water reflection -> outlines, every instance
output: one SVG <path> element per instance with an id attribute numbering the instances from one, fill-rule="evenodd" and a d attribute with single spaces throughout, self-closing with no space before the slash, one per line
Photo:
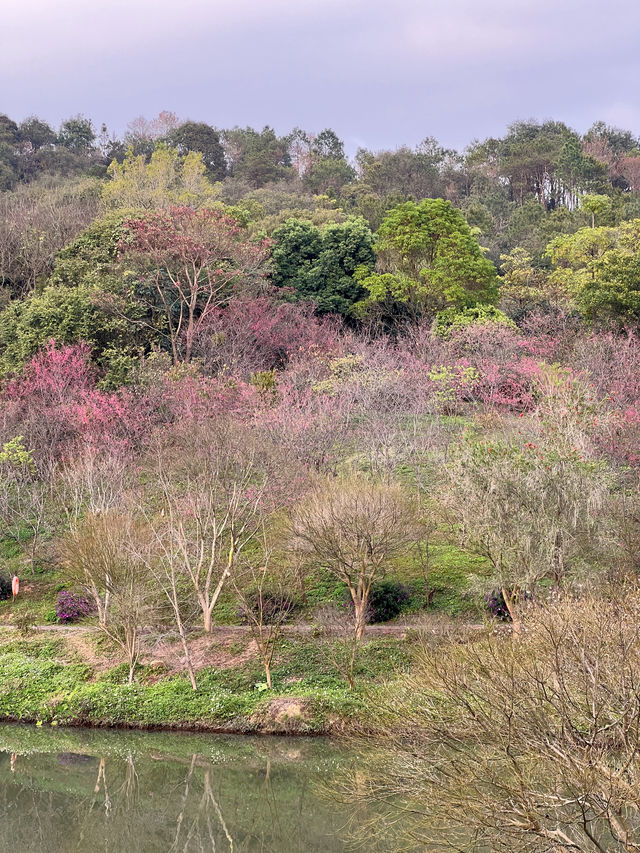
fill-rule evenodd
<path id="1" fill-rule="evenodd" d="M 15 853 L 100 853 L 161 853 L 183 853 L 260 851 L 337 853 L 347 849 L 343 829 L 348 816 L 337 804 L 317 797 L 318 782 L 325 788 L 350 759 L 349 754 L 326 740 L 253 739 L 117 732 L 46 731 L 26 727 L 0 726 L 0 850 Z"/>

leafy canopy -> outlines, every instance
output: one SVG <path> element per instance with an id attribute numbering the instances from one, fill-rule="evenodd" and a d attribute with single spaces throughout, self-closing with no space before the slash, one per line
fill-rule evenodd
<path id="1" fill-rule="evenodd" d="M 277 287 L 290 289 L 292 300 L 313 300 L 319 312 L 349 315 L 354 304 L 363 298 L 365 292 L 354 276 L 358 269 L 372 270 L 374 261 L 372 233 L 363 219 L 350 219 L 341 223 L 333 223 L 321 228 L 307 221 L 290 219 L 273 233 L 275 243 L 272 254 L 273 268 L 273 282 Z"/>
<path id="2" fill-rule="evenodd" d="M 439 199 L 425 199 L 419 203 L 406 201 L 388 213 L 377 232 L 375 248 L 379 273 L 358 275 L 359 283 L 370 293 L 362 308 L 365 312 L 375 305 L 386 306 L 392 313 L 398 309 L 416 319 L 422 315 L 450 307 L 461 309 L 481 303 L 493 304 L 497 297 L 496 275 L 494 266 L 484 255 L 471 229 L 461 213 L 450 202 Z"/>

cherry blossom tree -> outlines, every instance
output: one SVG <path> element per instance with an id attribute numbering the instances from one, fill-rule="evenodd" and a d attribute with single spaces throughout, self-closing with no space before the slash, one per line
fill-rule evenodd
<path id="1" fill-rule="evenodd" d="M 141 219 L 132 219 L 125 222 L 125 234 L 120 245 L 120 254 L 127 267 L 124 275 L 137 276 L 141 285 L 137 290 L 138 297 L 163 319 L 165 333 L 169 341 L 174 363 L 190 361 L 196 336 L 202 327 L 232 294 L 263 287 L 269 248 L 269 241 L 252 241 L 234 219 L 216 210 L 174 206 L 165 211 L 157 211 Z"/>

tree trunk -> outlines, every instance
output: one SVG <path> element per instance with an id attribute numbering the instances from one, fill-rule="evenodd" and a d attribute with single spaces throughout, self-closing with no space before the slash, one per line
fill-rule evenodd
<path id="1" fill-rule="evenodd" d="M 366 629 L 366 601 L 361 600 L 354 602 L 355 618 L 355 635 L 357 640 L 362 639 Z"/>
<path id="2" fill-rule="evenodd" d="M 515 593 L 509 593 L 504 585 L 501 589 L 506 606 L 512 621 L 512 630 L 514 635 L 517 635 L 521 633 L 521 624 L 517 614 L 515 599 Z"/>
<path id="3" fill-rule="evenodd" d="M 203 625 L 205 633 L 211 633 L 212 627 L 212 616 L 211 612 L 206 608 L 203 612 Z"/>
<path id="4" fill-rule="evenodd" d="M 191 685 L 193 690 L 197 690 L 197 685 L 194 672 L 184 626 L 176 610 L 176 621 L 185 657 L 185 663 Z"/>

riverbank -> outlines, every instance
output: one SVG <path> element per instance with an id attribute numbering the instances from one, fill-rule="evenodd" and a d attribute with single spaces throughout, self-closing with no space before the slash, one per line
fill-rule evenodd
<path id="1" fill-rule="evenodd" d="M 366 727 L 372 700 L 402 678 L 411 666 L 411 650 L 417 639 L 411 631 L 407 636 L 370 636 L 363 645 L 355 667 L 356 687 L 351 691 L 336 664 L 341 648 L 321 646 L 311 638 L 300 636 L 284 640 L 273 668 L 273 689 L 268 689 L 249 637 L 231 633 L 223 639 L 196 637 L 192 642 L 199 655 L 197 692 L 192 689 L 187 678 L 172 666 L 167 642 L 155 645 L 156 656 L 137 668 L 135 682 L 128 685 L 126 667 L 114 661 L 99 634 L 89 631 L 61 633 L 41 632 L 25 637 L 7 630 L 0 639 L 0 720 L 28 722 L 38 725 L 108 727 L 154 730 L 158 729 L 224 733 L 302 735 L 335 735 L 349 729 Z"/>

